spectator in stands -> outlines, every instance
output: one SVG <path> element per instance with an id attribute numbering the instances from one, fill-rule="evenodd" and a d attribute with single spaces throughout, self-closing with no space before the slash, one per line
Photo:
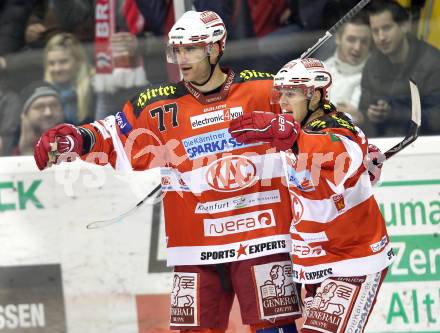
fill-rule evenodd
<path id="1" fill-rule="evenodd" d="M 21 123 L 19 141 L 15 154 L 20 155 L 32 155 L 34 146 L 43 132 L 52 127 L 65 121 L 63 111 L 61 100 L 61 96 L 54 86 L 46 82 L 40 81 L 35 81 L 24 88 L 20 94 L 21 108 Z"/>
<path id="2" fill-rule="evenodd" d="M 6 55 L 6 54 L 18 51 L 25 45 L 24 37 L 24 32 L 27 20 L 37 0 L 30 0 L 26 1 L 18 0 L 5 0 L 0 3 L 0 56 Z"/>
<path id="3" fill-rule="evenodd" d="M 145 20 L 145 26 L 146 30 L 151 31 L 154 35 L 159 36 L 167 35 L 175 21 L 174 16 L 173 1 L 169 0 L 152 0 L 148 1 L 138 0 L 129 0 L 131 1 L 135 1 L 139 11 Z"/>
<path id="4" fill-rule="evenodd" d="M 138 10 L 145 20 L 145 29 L 157 36 L 166 36 L 174 23 L 174 9 L 172 0 L 151 0 L 147 1 L 143 0 L 124 0 L 125 14 L 126 17 L 135 17 L 135 13 L 127 13 L 130 3 L 135 2 Z M 233 31 L 232 22 L 236 1 L 230 0 L 215 1 L 209 0 L 193 0 L 192 4 L 197 11 L 204 11 L 211 10 L 219 14 L 223 21 L 228 31 Z M 230 39 L 230 34 L 228 33 L 228 39 Z"/>
<path id="5" fill-rule="evenodd" d="M 25 39 L 27 44 L 33 47 L 43 47 L 52 36 L 62 32 L 70 32 L 74 34 L 78 40 L 82 42 L 87 41 L 93 41 L 94 35 L 94 14 L 95 6 L 93 0 L 58 0 L 54 1 L 46 0 L 37 0 L 27 24 L 25 32 Z"/>
<path id="6" fill-rule="evenodd" d="M 19 129 L 20 121 L 20 104 L 18 96 L 15 93 L 4 87 L 0 87 L 0 141 L 2 141 L 2 147 L 0 150 L 0 156 L 6 156 L 12 154 L 13 148 L 15 147 Z"/>
<path id="7" fill-rule="evenodd" d="M 16 52 L 23 50 L 25 43 L 24 37 L 26 24 L 37 0 L 30 0 L 26 1 L 20 0 L 4 0 L 0 2 L 0 73 L 2 81 L 7 81 L 7 85 L 9 89 L 17 91 L 23 87 L 18 85 L 17 82 L 11 82 L 19 79 L 21 84 L 29 78 L 29 73 L 36 73 L 32 70 L 29 70 L 29 66 L 27 61 L 23 61 L 23 57 Z M 34 62 L 38 66 L 41 62 Z"/>
<path id="8" fill-rule="evenodd" d="M 95 52 L 99 49 L 99 53 L 95 53 L 95 65 L 94 88 L 96 99 L 96 118 L 101 119 L 118 112 L 125 102 L 148 84 L 146 72 L 144 65 L 144 59 L 141 52 L 137 35 L 141 36 L 144 32 L 145 20 L 136 4 L 135 0 L 116 0 L 114 9 L 109 11 L 109 19 L 96 17 L 98 24 L 102 24 L 104 19 L 113 28 L 106 34 L 102 34 L 96 29 L 95 44 Z"/>
<path id="9" fill-rule="evenodd" d="M 109 73 L 96 73 L 95 77 L 96 107 L 96 119 L 102 119 L 109 115 L 117 113 L 126 101 L 128 99 L 148 84 L 147 76 L 139 49 L 137 36 L 129 32 L 120 31 L 112 34 L 109 41 L 112 58 L 112 71 Z"/>
<path id="10" fill-rule="evenodd" d="M 79 124 L 85 121 L 94 121 L 94 96 L 92 86 L 93 69 L 89 64 L 84 50 L 77 38 L 72 33 L 61 33 L 52 37 L 48 42 L 44 50 L 44 79 L 55 86 L 59 90 L 64 111 L 65 119 L 73 124 Z"/>
<path id="11" fill-rule="evenodd" d="M 408 131 L 411 104 L 410 99 L 409 79 L 412 78 L 418 86 L 420 91 L 422 104 L 422 119 L 421 134 L 440 134 L 440 52 L 428 44 L 415 38 L 409 31 L 409 16 L 406 10 L 396 2 L 389 0 L 374 0 L 369 7 L 369 21 L 377 51 L 373 53 L 364 67 L 361 84 L 362 91 L 360 105 L 360 109 L 366 117 L 365 127 L 369 136 L 404 136 Z"/>
<path id="12" fill-rule="evenodd" d="M 258 58 L 256 65 L 257 68 L 264 71 L 275 72 L 291 59 L 299 56 L 299 51 L 296 45 L 292 48 L 293 44 L 286 41 L 292 41 L 292 34 L 302 30 L 299 24 L 293 22 L 293 17 L 299 13 L 295 12 L 289 4 L 294 1 L 282 0 L 275 0 L 271 1 L 259 0 L 247 0 L 245 5 L 247 5 L 250 14 L 254 35 L 257 39 L 257 47 L 258 51 L 256 55 Z M 286 46 L 280 48 L 280 44 Z M 277 52 L 272 51 L 276 48 Z"/>
<path id="13" fill-rule="evenodd" d="M 255 36 L 259 38 L 258 43 L 258 49 L 262 56 L 259 65 L 261 69 L 272 72 L 276 71 L 291 59 L 299 57 L 305 48 L 313 44 L 321 32 L 320 31 L 329 28 L 349 10 L 358 3 L 358 0 L 274 0 L 270 1 L 258 0 L 247 0 L 252 18 Z M 334 52 L 334 45 L 329 43 L 324 47 L 319 49 L 313 56 L 324 59 L 329 57 Z M 272 51 L 277 48 L 276 54 Z"/>
<path id="14" fill-rule="evenodd" d="M 368 22 L 368 17 L 361 13 L 339 28 L 335 36 L 335 40 L 337 47 L 334 55 L 325 61 L 324 63 L 331 74 L 333 79 L 332 88 L 329 93 L 330 99 L 337 107 L 338 111 L 347 113 L 351 115 L 355 124 L 361 124 L 363 120 L 362 113 L 358 110 L 361 91 L 360 85 L 361 81 L 362 71 L 370 51 L 371 45 L 371 34 Z"/>

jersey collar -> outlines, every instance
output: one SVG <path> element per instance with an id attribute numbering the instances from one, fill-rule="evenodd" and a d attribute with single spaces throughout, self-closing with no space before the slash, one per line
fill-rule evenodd
<path id="1" fill-rule="evenodd" d="M 228 69 L 227 76 L 219 92 L 214 93 L 206 95 L 200 91 L 196 88 L 190 82 L 182 81 L 187 91 L 202 104 L 208 104 L 225 100 L 229 93 L 232 84 L 235 77 L 235 73 L 232 69 Z"/>

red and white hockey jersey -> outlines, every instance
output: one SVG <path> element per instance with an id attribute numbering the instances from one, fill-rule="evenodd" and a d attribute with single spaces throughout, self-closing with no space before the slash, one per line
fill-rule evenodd
<path id="1" fill-rule="evenodd" d="M 373 195 L 368 173 L 364 161 L 368 148 L 368 142 L 360 129 L 353 126 L 350 120 L 342 113 L 334 112 L 312 121 L 302 129 L 292 153 L 286 153 L 286 176 L 288 180 L 292 203 L 293 218 L 290 231 L 292 238 L 292 257 L 295 281 L 302 283 L 318 283 L 331 276 L 349 277 L 369 274 L 380 271 L 390 265 L 394 256 L 381 212 Z"/>
<path id="2" fill-rule="evenodd" d="M 126 104 L 122 112 L 91 124 L 83 126 L 94 132 L 96 139 L 92 152 L 82 158 L 100 164 L 106 164 L 106 159 L 100 161 L 94 154 L 100 152 L 108 153 L 108 160 L 116 169 L 137 170 L 161 167 L 162 189 L 166 194 L 163 201 L 166 227 L 168 266 L 220 263 L 243 260 L 276 253 L 291 251 L 289 228 L 292 217 L 289 203 L 289 194 L 283 178 L 281 157 L 268 144 L 258 143 L 247 145 L 237 143 L 228 132 L 229 121 L 247 112 L 258 110 L 271 111 L 270 96 L 272 84 L 272 74 L 246 70 L 237 75 L 230 70 L 220 93 L 205 96 L 191 85 L 183 82 L 150 86 Z"/>

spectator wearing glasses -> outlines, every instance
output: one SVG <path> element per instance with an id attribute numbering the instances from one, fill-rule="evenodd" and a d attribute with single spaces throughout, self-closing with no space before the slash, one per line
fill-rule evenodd
<path id="1" fill-rule="evenodd" d="M 42 81 L 36 81 L 25 87 L 20 94 L 20 99 L 22 106 L 20 133 L 18 146 L 15 152 L 18 155 L 32 155 L 34 146 L 43 132 L 52 127 L 63 122 L 64 117 L 60 94 L 53 85 Z"/>

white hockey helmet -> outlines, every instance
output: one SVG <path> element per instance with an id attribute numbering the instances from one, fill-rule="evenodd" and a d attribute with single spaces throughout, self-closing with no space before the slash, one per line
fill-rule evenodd
<path id="1" fill-rule="evenodd" d="M 167 61 L 171 63 L 178 63 L 176 52 L 177 48 L 181 46 L 201 46 L 197 51 L 203 50 L 200 52 L 194 52 L 190 57 L 189 62 L 192 63 L 199 62 L 205 57 L 209 55 L 213 44 L 219 42 L 220 46 L 220 53 L 224 52 L 227 33 L 223 22 L 219 15 L 212 11 L 205 11 L 201 12 L 193 11 L 186 11 L 175 23 L 168 34 L 167 57 Z"/>
<path id="2" fill-rule="evenodd" d="M 301 89 L 304 95 L 307 99 L 311 98 L 315 90 L 321 90 L 324 101 L 328 101 L 328 91 L 332 83 L 332 79 L 331 75 L 320 60 L 313 58 L 307 58 L 303 59 L 296 59 L 291 61 L 281 68 L 275 76 L 274 79 L 271 103 L 278 104 L 282 93 L 287 90 L 297 89 Z"/>

